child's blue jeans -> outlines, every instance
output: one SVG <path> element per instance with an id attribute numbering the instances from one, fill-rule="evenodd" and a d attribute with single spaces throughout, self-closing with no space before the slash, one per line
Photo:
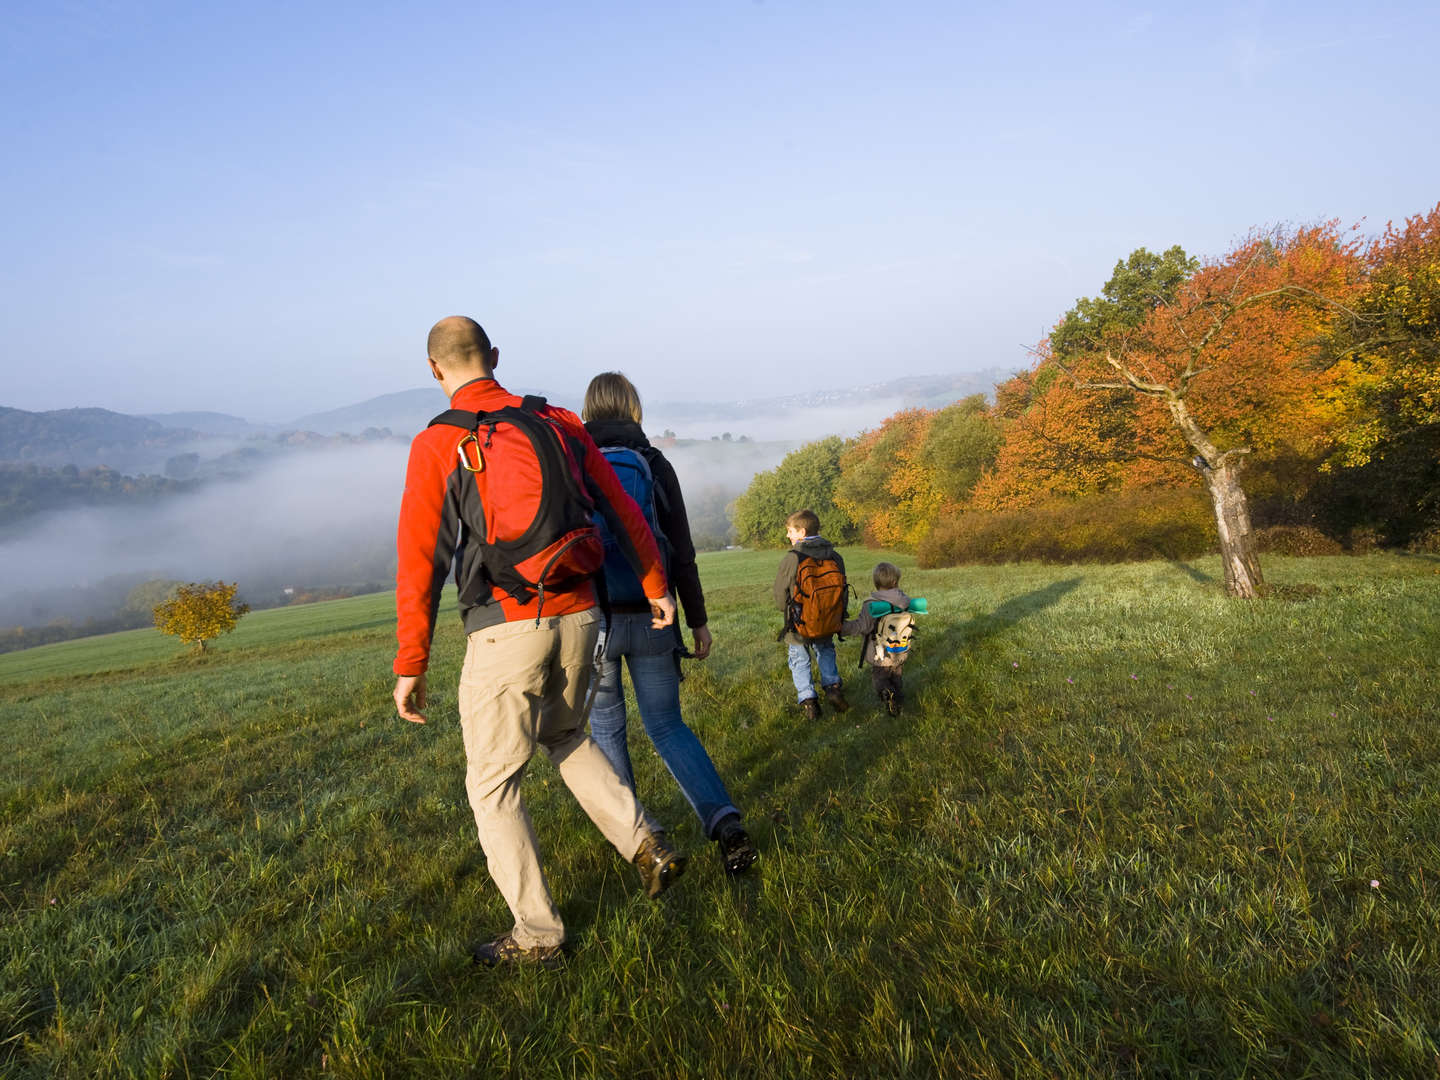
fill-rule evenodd
<path id="1" fill-rule="evenodd" d="M 826 638 L 803 645 L 788 644 L 788 663 L 797 694 L 797 701 L 802 702 L 817 695 L 812 683 L 811 664 L 809 648 L 814 647 L 822 688 L 838 687 L 841 683 L 833 638 Z"/>

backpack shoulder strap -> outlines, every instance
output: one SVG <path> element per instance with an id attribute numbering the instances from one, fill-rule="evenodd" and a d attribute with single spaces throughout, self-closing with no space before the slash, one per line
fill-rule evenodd
<path id="1" fill-rule="evenodd" d="M 532 413 L 537 412 L 547 404 L 547 398 L 537 395 L 525 395 L 522 399 L 519 408 Z"/>
<path id="2" fill-rule="evenodd" d="M 624 454 L 632 456 L 638 470 L 653 483 L 653 473 L 649 462 L 641 451 L 633 447 L 621 445 L 607 445 L 599 448 L 604 456 L 610 461 L 612 454 Z"/>
<path id="3" fill-rule="evenodd" d="M 656 447 L 647 445 L 637 451 L 649 467 L 654 481 L 654 494 L 657 506 L 657 513 L 663 513 L 668 517 L 672 509 L 670 496 L 665 486 L 654 477 L 654 468 L 656 460 L 661 457 L 661 451 Z"/>
<path id="4" fill-rule="evenodd" d="M 444 424 L 464 428 L 468 430 L 474 430 L 478 425 L 481 414 L 473 411 L 451 409 L 439 414 L 429 421 L 426 427 Z"/>

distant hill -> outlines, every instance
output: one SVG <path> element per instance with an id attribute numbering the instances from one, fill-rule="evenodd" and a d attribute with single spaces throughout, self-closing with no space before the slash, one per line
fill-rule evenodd
<path id="1" fill-rule="evenodd" d="M 388 429 L 392 434 L 407 438 L 424 428 L 433 417 L 447 408 L 446 396 L 437 383 L 427 387 L 386 394 L 355 404 L 303 416 L 281 427 L 326 434 L 359 434 L 368 429 Z M 541 392 L 522 388 L 507 388 L 519 395 Z M 570 407 L 564 399 L 552 395 L 548 400 Z"/>
<path id="2" fill-rule="evenodd" d="M 257 424 L 242 418 L 218 412 L 194 411 L 143 415 L 141 419 L 151 420 L 168 428 L 189 430 L 207 435 L 244 437 L 253 434 L 261 434 L 274 430 L 274 425 Z"/>
<path id="3" fill-rule="evenodd" d="M 409 438 L 447 405 L 438 385 L 387 394 L 331 410 L 304 415 L 287 424 L 259 424 L 228 414 L 200 410 L 135 416 L 98 408 L 79 408 L 34 412 L 0 406 L 0 460 L 57 467 L 69 464 L 84 468 L 103 465 L 126 473 L 161 472 L 175 455 L 188 454 L 208 462 L 256 440 L 271 440 L 286 432 L 359 436 L 387 429 L 395 437 Z M 914 407 L 936 408 L 978 392 L 991 396 L 995 385 L 1012 373 L 998 369 L 987 371 L 899 378 L 860 386 L 781 396 L 714 402 L 646 402 L 647 427 L 671 426 L 688 436 L 718 435 L 723 425 L 747 421 L 786 418 L 790 439 L 816 437 L 811 429 L 850 434 L 878 422 L 891 410 Z M 553 403 L 578 411 L 582 394 L 547 394 Z M 797 427 L 791 420 L 800 413 L 810 427 Z M 522 394 L 539 392 L 518 386 L 513 392 Z M 755 437 L 773 437 L 775 433 L 755 431 Z"/>
<path id="4" fill-rule="evenodd" d="M 201 436 L 195 430 L 167 427 L 154 420 L 98 408 L 77 408 L 39 412 L 0 407 L 0 460 L 48 465 L 76 464 L 121 466 L 116 461 L 137 457 L 163 457 L 167 449 L 191 443 Z"/>

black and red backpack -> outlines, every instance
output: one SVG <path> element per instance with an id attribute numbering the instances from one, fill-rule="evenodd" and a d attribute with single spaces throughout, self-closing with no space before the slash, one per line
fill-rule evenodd
<path id="1" fill-rule="evenodd" d="M 482 593 L 487 582 L 524 605 L 538 597 L 537 622 L 547 594 L 570 591 L 592 578 L 604 563 L 604 547 L 592 520 L 595 505 L 587 492 L 578 451 L 558 424 L 541 414 L 545 398 L 526 395 L 520 405 L 484 412 L 450 409 L 431 420 L 429 426 L 447 424 L 470 432 L 457 446 L 461 466 L 475 481 L 460 488 L 461 549 L 467 559 L 478 553 L 484 574 L 463 574 L 461 605 L 487 602 Z"/>

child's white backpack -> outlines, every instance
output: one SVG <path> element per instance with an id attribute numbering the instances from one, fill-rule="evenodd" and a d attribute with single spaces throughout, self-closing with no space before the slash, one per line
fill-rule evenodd
<path id="1" fill-rule="evenodd" d="M 895 609 L 892 604 L 888 613 L 877 617 L 868 648 L 868 661 L 874 667 L 900 668 L 908 657 L 911 643 L 915 633 L 915 621 L 910 611 Z"/>

